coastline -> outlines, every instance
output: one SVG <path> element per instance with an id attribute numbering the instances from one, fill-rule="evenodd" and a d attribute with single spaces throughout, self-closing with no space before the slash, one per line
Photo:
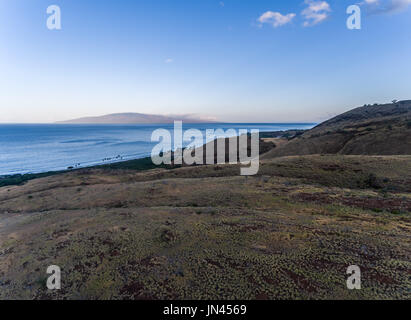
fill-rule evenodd
<path id="1" fill-rule="evenodd" d="M 77 171 L 88 169 L 99 168 L 108 168 L 114 166 L 118 167 L 119 170 L 122 167 L 128 168 L 128 169 L 140 171 L 153 169 L 160 167 L 152 164 L 151 157 L 146 157 L 137 159 L 120 161 L 108 164 L 103 164 L 91 166 L 70 169 L 55 171 L 49 171 L 37 173 L 32 173 L 18 174 L 6 175 L 0 176 L 0 188 L 6 186 L 17 185 L 21 185 L 28 181 L 40 178 Z M 149 163 L 151 163 L 151 167 Z"/>
<path id="2" fill-rule="evenodd" d="M 28 181 L 40 178 L 76 171 L 99 168 L 103 169 L 128 170 L 144 171 L 159 168 L 167 168 L 171 169 L 178 166 L 171 166 L 162 165 L 158 166 L 153 163 L 151 157 L 144 157 L 125 160 L 120 160 L 108 163 L 103 163 L 95 165 L 80 167 L 69 167 L 63 170 L 49 171 L 34 173 L 27 173 L 3 175 L 0 176 L 0 187 L 15 185 L 21 185 Z M 295 130 L 260 132 L 260 140 L 270 138 L 288 138 L 296 136 L 306 131 L 306 130 L 295 129 Z"/>
<path id="3" fill-rule="evenodd" d="M 173 132 L 174 126 L 170 125 L 160 128 L 156 125 L 145 126 L 119 125 L 39 125 L 10 125 L 4 126 L 0 125 L 0 144 L 2 151 L 0 162 L 0 177 L 16 175 L 45 173 L 51 171 L 61 171 L 89 167 L 145 158 L 151 156 L 152 149 L 157 143 L 150 140 L 153 131 L 157 129 L 164 129 Z M 310 129 L 314 124 L 253 124 L 209 124 L 204 125 L 188 124 L 183 126 L 183 130 L 193 129 L 201 131 L 205 137 L 208 130 L 223 130 L 234 129 L 238 135 L 240 129 L 259 129 L 261 134 L 266 132 L 281 131 L 292 129 Z"/>

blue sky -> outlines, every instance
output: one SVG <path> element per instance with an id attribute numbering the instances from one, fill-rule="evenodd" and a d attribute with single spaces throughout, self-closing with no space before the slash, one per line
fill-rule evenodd
<path id="1" fill-rule="evenodd" d="M 318 122 L 362 104 L 411 98 L 411 0 L 332 0 L 326 1 L 292 0 L 163 0 L 119 1 L 98 0 L 0 0 L 0 122 L 49 122 L 79 117 L 119 112 L 134 112 L 164 114 L 197 114 L 231 122 Z M 348 30 L 346 8 L 353 4 L 359 4 L 362 9 L 362 30 Z M 53 3 L 61 7 L 62 30 L 51 30 L 46 28 L 47 7 Z"/>

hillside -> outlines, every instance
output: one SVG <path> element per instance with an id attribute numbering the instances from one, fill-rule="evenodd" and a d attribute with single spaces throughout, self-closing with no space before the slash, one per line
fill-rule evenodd
<path id="1" fill-rule="evenodd" d="M 325 122 L 271 151 L 264 156 L 265 159 L 282 156 L 299 155 L 322 154 L 367 155 L 407 155 L 411 154 L 411 100 L 389 104 L 379 105 L 369 105 L 349 111 Z"/>
<path id="2" fill-rule="evenodd" d="M 171 170 L 158 169 L 140 172 L 132 170 L 86 169 L 31 181 L 24 185 L 0 188 L 0 299 L 182 299 L 409 299 L 411 261 L 410 257 L 411 203 L 409 184 L 411 156 L 335 156 L 288 157 L 262 161 L 259 176 L 240 177 L 238 165 L 188 167 Z M 62 290 L 52 292 L 45 287 L 48 265 L 58 265 L 63 269 Z M 353 264 L 361 267 L 364 290 L 346 290 L 346 269 Z"/>
<path id="3" fill-rule="evenodd" d="M 402 102 L 395 105 L 368 106 L 350 111 L 326 122 L 307 132 L 282 132 L 263 134 L 259 152 L 265 152 L 258 175 L 248 177 L 240 176 L 240 165 L 220 165 L 153 168 L 150 159 L 142 159 L 54 174 L 15 185 L 0 186 L 0 299 L 173 299 L 182 300 L 199 299 L 224 300 L 247 299 L 410 299 L 411 265 L 411 155 L 347 155 L 343 153 L 409 153 L 410 124 L 410 102 Z M 46 289 L 47 269 L 51 264 L 62 267 L 62 289 L 54 292 Z M 363 290 L 346 290 L 347 268 L 350 264 L 361 267 Z M 336 153 L 331 155 L 278 156 L 278 150 L 284 153 Z M 226 158 L 230 150 L 226 148 Z"/>
<path id="4" fill-rule="evenodd" d="M 194 115 L 188 115 L 168 116 L 147 114 L 135 113 L 115 113 L 117 114 L 112 114 L 94 117 L 87 117 L 76 119 L 58 122 L 58 123 L 63 124 L 155 124 L 174 123 L 174 121 L 183 121 L 187 123 L 211 123 L 216 121 L 208 119 L 192 116 Z"/>

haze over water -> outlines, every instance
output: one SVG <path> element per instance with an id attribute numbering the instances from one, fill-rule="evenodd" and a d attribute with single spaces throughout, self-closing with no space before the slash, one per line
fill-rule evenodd
<path id="1" fill-rule="evenodd" d="M 163 128 L 173 132 L 173 124 L 149 125 L 67 125 L 45 124 L 5 124 L 0 126 L 0 175 L 20 174 L 62 170 L 72 167 L 84 167 L 101 164 L 146 157 L 151 155 L 151 150 L 158 142 L 151 142 L 151 136 L 153 131 L 159 128 Z M 214 123 L 212 124 L 184 124 L 183 129 L 199 129 L 205 137 L 206 129 L 222 129 L 226 130 L 230 128 L 238 130 L 243 129 L 258 129 L 262 132 L 295 129 L 311 129 L 315 124 L 253 124 L 249 123 L 241 124 L 234 124 Z"/>

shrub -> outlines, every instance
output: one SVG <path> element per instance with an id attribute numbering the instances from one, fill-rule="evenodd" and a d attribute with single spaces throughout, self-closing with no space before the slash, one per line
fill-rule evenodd
<path id="1" fill-rule="evenodd" d="M 372 188 L 376 189 L 380 189 L 383 188 L 383 187 L 380 181 L 376 175 L 372 173 L 371 172 L 367 178 L 366 178 L 365 182 L 366 186 Z"/>

